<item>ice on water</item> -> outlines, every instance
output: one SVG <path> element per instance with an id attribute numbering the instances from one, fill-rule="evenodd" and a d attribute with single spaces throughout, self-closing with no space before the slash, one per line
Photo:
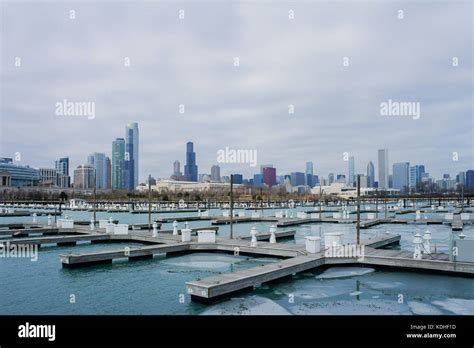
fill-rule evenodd
<path id="1" fill-rule="evenodd" d="M 335 267 L 328 269 L 322 273 L 316 276 L 317 279 L 325 279 L 344 278 L 356 276 L 360 276 L 365 274 L 374 272 L 376 270 L 372 268 L 360 267 Z"/>
<path id="2" fill-rule="evenodd" d="M 474 299 L 446 298 L 448 299 L 433 301 L 432 303 L 454 314 L 461 315 L 474 315 Z"/>
<path id="3" fill-rule="evenodd" d="M 235 256 L 221 255 L 209 253 L 204 253 L 202 254 L 198 254 L 181 256 L 168 259 L 162 261 L 162 265 L 163 264 L 175 267 L 183 267 L 199 269 L 208 270 L 213 270 L 227 268 L 234 264 L 247 260 L 247 257 L 241 256 Z"/>
<path id="4" fill-rule="evenodd" d="M 253 295 L 245 298 L 234 298 L 228 301 L 216 304 L 207 309 L 200 314 L 204 315 L 289 315 L 291 313 L 279 304 L 269 299 L 262 297 Z"/>

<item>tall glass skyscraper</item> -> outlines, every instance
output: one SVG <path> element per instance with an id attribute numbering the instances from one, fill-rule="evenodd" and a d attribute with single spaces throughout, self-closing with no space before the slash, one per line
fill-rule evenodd
<path id="1" fill-rule="evenodd" d="M 108 189 L 108 167 L 106 159 L 106 155 L 103 153 L 95 153 L 88 156 L 88 164 L 92 166 L 95 170 L 96 184 L 97 189 Z"/>
<path id="2" fill-rule="evenodd" d="M 349 157 L 348 166 L 348 186 L 353 187 L 355 182 L 355 160 L 353 156 L 351 156 Z"/>
<path id="3" fill-rule="evenodd" d="M 306 163 L 305 180 L 306 185 L 312 187 L 314 186 L 313 179 L 313 162 L 309 161 L 307 162 Z"/>
<path id="4" fill-rule="evenodd" d="M 121 189 L 125 188 L 124 176 L 125 160 L 125 140 L 122 138 L 117 138 L 112 144 L 112 189 Z"/>
<path id="5" fill-rule="evenodd" d="M 198 181 L 198 167 L 196 164 L 196 154 L 193 150 L 193 143 L 189 141 L 186 145 L 186 163 L 184 167 L 184 174 L 187 181 L 191 181 L 196 182 Z"/>
<path id="6" fill-rule="evenodd" d="M 126 142 L 125 153 L 126 151 L 125 166 L 125 188 L 131 190 L 137 187 L 139 182 L 139 131 L 137 122 L 127 124 L 125 138 Z"/>
<path id="7" fill-rule="evenodd" d="M 406 192 L 408 190 L 409 186 L 409 162 L 402 162 L 400 163 L 394 163 L 393 166 L 393 187 L 394 189 L 398 189 L 402 192 Z"/>
<path id="8" fill-rule="evenodd" d="M 59 188 L 60 187 L 68 187 L 70 186 L 69 165 L 69 158 L 67 157 L 63 157 L 65 158 L 61 158 L 57 161 L 55 161 L 55 168 L 57 173 L 58 179 L 57 179 Z"/>
<path id="9" fill-rule="evenodd" d="M 409 167 L 409 188 L 416 191 L 417 189 L 418 184 L 422 182 L 421 181 L 422 177 L 425 172 L 425 168 L 424 165 L 417 165 Z"/>
<path id="10" fill-rule="evenodd" d="M 367 187 L 371 188 L 375 186 L 375 172 L 374 165 L 371 160 L 368 164 L 367 167 L 367 174 L 366 172 L 367 178 Z"/>
<path id="11" fill-rule="evenodd" d="M 389 180 L 388 175 L 389 177 L 388 162 L 388 149 L 379 149 L 378 152 L 378 176 L 379 180 L 378 183 L 378 187 L 381 189 L 388 189 L 389 187 Z"/>

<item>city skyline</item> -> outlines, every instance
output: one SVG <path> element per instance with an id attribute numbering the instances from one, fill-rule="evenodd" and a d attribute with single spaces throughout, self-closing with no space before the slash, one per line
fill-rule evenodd
<path id="1" fill-rule="evenodd" d="M 69 5 L 63 4 L 45 5 L 39 10 L 43 21 L 32 20 L 39 14 L 26 3 L 10 3 L 3 5 L 2 58 L 2 88 L 0 156 L 11 157 L 21 153 L 21 163 L 51 168 L 55 159 L 69 155 L 71 171 L 86 162 L 87 154 L 102 152 L 110 156 L 110 142 L 123 132 L 123 126 L 133 119 L 140 124 L 140 183 L 149 175 L 168 178 L 170 163 L 178 159 L 184 164 L 182 145 L 190 139 L 195 143 L 199 166 L 206 173 L 216 163 L 217 151 L 227 147 L 258 150 L 258 164 L 271 163 L 282 173 L 305 172 L 305 162 L 314 162 L 314 172 L 325 176 L 331 172 L 348 174 L 344 153 L 355 157 L 355 173 L 365 173 L 368 161 L 377 162 L 377 149 L 389 148 L 389 165 L 406 161 L 425 164 L 431 175 L 438 178 L 474 167 L 472 128 L 472 32 L 470 28 L 470 4 L 444 3 L 435 8 L 418 3 L 405 8 L 405 19 L 397 19 L 398 2 L 381 5 L 372 3 L 344 4 L 291 4 L 296 18 L 288 20 L 288 5 L 280 3 L 271 8 L 258 4 L 186 4 L 186 17 L 178 19 L 179 5 L 165 3 L 133 5 L 77 4 L 75 20 L 69 19 Z M 420 102 L 420 118 L 381 115 L 380 104 L 389 100 Z M 94 118 L 54 114 L 56 102 L 71 100 L 95 102 Z M 238 172 L 249 178 L 254 172 L 253 168 L 239 164 L 221 164 L 221 176 Z M 121 24 L 126 21 L 135 28 L 131 36 Z M 21 27 L 19 17 L 32 23 L 28 29 Z M 49 39 L 62 42 L 61 46 L 45 46 Z M 453 57 L 458 58 L 459 66 L 452 66 Z M 21 66 L 15 66 L 16 57 L 21 58 Z M 239 23 L 236 29 L 224 23 Z M 108 20 L 99 15 L 105 10 Z M 432 26 L 433 18 L 437 18 L 437 26 Z M 78 52 L 66 56 L 63 52 Z"/>

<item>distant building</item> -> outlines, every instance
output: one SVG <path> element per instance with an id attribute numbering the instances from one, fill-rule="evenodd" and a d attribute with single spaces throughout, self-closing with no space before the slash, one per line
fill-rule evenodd
<path id="1" fill-rule="evenodd" d="M 361 174 L 359 175 L 360 179 L 360 187 L 363 188 L 368 188 L 368 177 L 365 175 Z M 357 178 L 356 176 L 356 180 L 357 182 Z M 355 187 L 357 184 L 356 182 L 356 184 Z"/>
<path id="2" fill-rule="evenodd" d="M 320 184 L 320 180 L 318 175 L 313 175 L 313 179 L 312 181 L 313 185 L 312 187 L 316 186 L 314 185 L 318 185 Z"/>
<path id="3" fill-rule="evenodd" d="M 343 174 L 339 174 L 336 177 L 336 179 L 335 183 L 342 183 L 346 184 L 346 176 Z"/>
<path id="4" fill-rule="evenodd" d="M 305 185 L 305 174 L 300 172 L 292 172 L 290 182 L 293 187 L 303 185 Z"/>
<path id="5" fill-rule="evenodd" d="M 243 180 L 243 175 L 241 174 L 233 174 L 233 183 L 236 184 L 242 184 Z"/>
<path id="6" fill-rule="evenodd" d="M 368 187 L 375 187 L 375 170 L 374 165 L 371 160 L 368 164 L 367 167 L 367 173 L 366 171 L 367 179 L 367 183 Z"/>
<path id="7" fill-rule="evenodd" d="M 379 188 L 381 189 L 385 189 L 389 188 L 389 180 L 388 175 L 389 177 L 388 156 L 388 149 L 382 149 L 378 150 L 378 174 Z"/>
<path id="8" fill-rule="evenodd" d="M 470 170 L 466 171 L 466 187 L 469 189 L 474 189 L 474 170 Z"/>
<path id="9" fill-rule="evenodd" d="M 39 181 L 41 185 L 46 186 L 57 186 L 57 181 L 58 183 L 56 169 L 52 168 L 39 168 L 39 175 L 40 179 Z"/>
<path id="10" fill-rule="evenodd" d="M 179 160 L 175 160 L 173 164 L 173 175 L 176 176 L 181 176 L 182 174 L 180 170 L 180 162 Z"/>
<path id="11" fill-rule="evenodd" d="M 348 162 L 348 186 L 353 187 L 355 186 L 355 161 L 354 156 L 350 156 Z"/>
<path id="12" fill-rule="evenodd" d="M 40 180 L 39 173 L 37 169 L 26 166 L 15 164 L 13 163 L 12 158 L 0 158 L 0 172 L 4 172 L 2 180 L 10 183 L 12 187 L 17 187 L 36 186 Z"/>
<path id="13" fill-rule="evenodd" d="M 466 183 L 466 173 L 462 171 L 456 175 L 456 183 L 460 185 L 465 185 Z"/>
<path id="14" fill-rule="evenodd" d="M 253 185 L 257 187 L 259 187 L 263 185 L 263 175 L 261 174 L 254 174 L 253 181 Z"/>
<path id="15" fill-rule="evenodd" d="M 118 138 L 112 142 L 112 189 L 125 189 L 124 175 L 125 155 L 125 139 L 121 138 Z"/>
<path id="16" fill-rule="evenodd" d="M 217 165 L 213 165 L 211 168 L 211 181 L 216 182 L 220 182 L 221 180 L 220 171 L 220 167 Z"/>
<path id="17" fill-rule="evenodd" d="M 108 169 L 107 156 L 103 153 L 99 153 L 95 153 L 88 156 L 88 165 L 92 166 L 95 171 L 96 183 L 96 189 L 108 189 Z"/>
<path id="18" fill-rule="evenodd" d="M 314 186 L 313 179 L 313 162 L 309 161 L 307 162 L 306 163 L 305 180 L 305 184 L 310 187 L 312 187 Z"/>
<path id="19" fill-rule="evenodd" d="M 94 169 L 91 165 L 83 164 L 77 167 L 74 171 L 74 188 L 77 189 L 90 189 L 94 188 L 95 184 L 94 183 Z"/>
<path id="20" fill-rule="evenodd" d="M 417 185 L 422 182 L 422 176 L 425 171 L 425 169 L 424 165 L 416 165 L 414 166 L 410 166 L 409 171 L 409 186 L 410 190 L 415 190 L 417 189 Z"/>
<path id="21" fill-rule="evenodd" d="M 194 151 L 193 146 L 193 142 L 188 142 L 186 145 L 186 163 L 184 167 L 184 174 L 185 178 L 187 181 L 196 182 L 198 181 L 198 167 L 196 163 L 196 154 Z"/>
<path id="22" fill-rule="evenodd" d="M 0 171 L 0 187 L 8 187 L 12 186 L 11 180 L 11 176 L 9 172 L 7 171 Z"/>
<path id="23" fill-rule="evenodd" d="M 107 177 L 107 189 L 111 189 L 112 187 L 112 162 L 110 158 L 106 156 Z"/>
<path id="24" fill-rule="evenodd" d="M 265 167 L 263 170 L 263 183 L 268 186 L 271 187 L 276 185 L 276 169 L 271 167 Z"/>
<path id="25" fill-rule="evenodd" d="M 70 187 L 71 182 L 69 172 L 69 158 L 67 157 L 63 157 L 56 161 L 55 162 L 55 167 L 57 174 L 58 178 L 57 179 L 57 185 L 58 187 L 65 188 Z"/>
<path id="26" fill-rule="evenodd" d="M 393 166 L 393 188 L 398 189 L 402 192 L 407 192 L 409 188 L 409 170 L 410 166 L 409 162 L 401 162 L 399 163 L 394 163 Z"/>
<path id="27" fill-rule="evenodd" d="M 328 185 L 330 185 L 335 181 L 334 178 L 334 173 L 329 173 L 328 178 Z"/>
<path id="28" fill-rule="evenodd" d="M 126 171 L 125 176 L 126 181 L 124 186 L 128 189 L 133 189 L 138 186 L 139 176 L 139 131 L 137 122 L 133 122 L 126 125 L 125 138 L 126 143 L 125 146 L 125 150 L 127 154 L 125 160 L 124 167 Z"/>

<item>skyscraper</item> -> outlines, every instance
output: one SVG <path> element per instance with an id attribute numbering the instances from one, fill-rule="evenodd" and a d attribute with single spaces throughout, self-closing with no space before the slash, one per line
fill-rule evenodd
<path id="1" fill-rule="evenodd" d="M 219 182 L 221 181 L 220 172 L 220 167 L 217 165 L 213 165 L 211 168 L 211 181 L 215 182 Z"/>
<path id="2" fill-rule="evenodd" d="M 330 184 L 334 183 L 334 173 L 329 173 L 328 178 L 328 185 L 332 185 Z"/>
<path id="3" fill-rule="evenodd" d="M 473 189 L 474 187 L 474 170 L 467 170 L 466 173 L 465 178 L 466 176 L 466 187 L 469 189 Z"/>
<path id="4" fill-rule="evenodd" d="M 300 172 L 292 172 L 290 181 L 292 186 L 296 186 L 305 185 L 305 174 Z"/>
<path id="5" fill-rule="evenodd" d="M 418 184 L 421 183 L 422 178 L 425 171 L 424 165 L 417 165 L 409 167 L 409 188 L 416 191 L 417 189 Z"/>
<path id="6" fill-rule="evenodd" d="M 375 172 L 374 165 L 371 160 L 368 164 L 367 167 L 367 174 L 366 172 L 367 178 L 367 187 L 371 188 L 375 187 Z"/>
<path id="7" fill-rule="evenodd" d="M 389 180 L 388 175 L 389 177 L 388 162 L 388 149 L 379 149 L 378 152 L 378 187 L 381 189 L 388 189 L 389 187 Z"/>
<path id="8" fill-rule="evenodd" d="M 106 188 L 109 189 L 111 189 L 112 185 L 112 167 L 111 160 L 107 155 L 106 160 L 106 164 L 107 170 L 106 174 L 107 178 L 107 184 Z"/>
<path id="9" fill-rule="evenodd" d="M 179 160 L 175 160 L 173 164 L 173 175 L 177 176 L 181 176 L 180 165 L 180 164 Z"/>
<path id="10" fill-rule="evenodd" d="M 125 170 L 128 171 L 127 173 L 126 183 L 125 187 L 129 189 L 133 189 L 138 186 L 139 178 L 139 134 L 138 123 L 134 122 L 127 124 L 125 137 L 126 141 L 126 148 L 125 150 L 127 154 L 125 160 L 129 162 L 125 164 Z"/>
<path id="11" fill-rule="evenodd" d="M 124 178 L 125 150 L 125 140 L 122 138 L 117 138 L 112 144 L 112 189 L 122 189 L 125 187 Z"/>
<path id="12" fill-rule="evenodd" d="M 74 171 L 74 188 L 77 189 L 90 189 L 94 188 L 94 168 L 90 165 L 82 164 L 84 165 L 79 165 Z"/>
<path id="13" fill-rule="evenodd" d="M 402 192 L 406 192 L 408 190 L 409 186 L 409 162 L 402 162 L 400 163 L 394 163 L 393 166 L 393 187 L 394 189 L 398 189 Z"/>
<path id="14" fill-rule="evenodd" d="M 233 176 L 233 183 L 236 184 L 242 184 L 243 180 L 243 175 L 241 174 L 235 174 L 231 175 Z"/>
<path id="15" fill-rule="evenodd" d="M 196 182 L 198 181 L 198 167 L 196 164 L 196 154 L 193 149 L 193 143 L 189 141 L 186 145 L 186 164 L 184 167 L 184 174 L 187 181 L 191 181 Z"/>
<path id="16" fill-rule="evenodd" d="M 353 156 L 351 156 L 349 157 L 348 166 L 348 186 L 353 187 L 355 182 L 355 161 Z"/>
<path id="17" fill-rule="evenodd" d="M 276 168 L 270 167 L 267 167 L 263 168 L 263 183 L 270 187 L 275 186 L 276 184 Z"/>
<path id="18" fill-rule="evenodd" d="M 92 166 L 95 170 L 96 184 L 97 189 L 107 189 L 108 183 L 107 184 L 108 178 L 108 171 L 106 157 L 105 153 L 95 153 L 88 156 L 88 165 Z"/>
<path id="19" fill-rule="evenodd" d="M 69 165 L 69 158 L 67 157 L 63 157 L 65 158 L 61 158 L 57 161 L 55 161 L 55 167 L 57 174 L 58 178 L 57 179 L 57 183 L 59 187 L 68 187 L 70 186 Z"/>
<path id="20" fill-rule="evenodd" d="M 315 186 L 314 185 L 313 180 L 313 162 L 309 161 L 307 162 L 306 163 L 305 180 L 305 184 L 311 187 Z"/>

